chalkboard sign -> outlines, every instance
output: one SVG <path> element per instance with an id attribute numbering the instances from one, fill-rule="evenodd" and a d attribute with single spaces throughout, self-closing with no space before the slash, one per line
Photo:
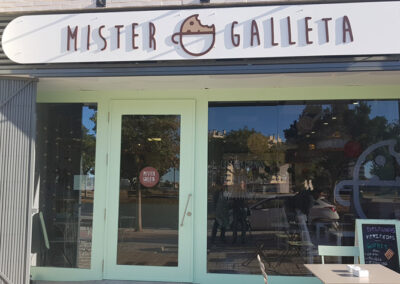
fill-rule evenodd
<path id="1" fill-rule="evenodd" d="M 399 222 L 396 220 L 356 220 L 357 237 L 360 249 L 360 257 L 361 263 L 370 264 L 380 264 L 400 273 L 399 239 Z"/>

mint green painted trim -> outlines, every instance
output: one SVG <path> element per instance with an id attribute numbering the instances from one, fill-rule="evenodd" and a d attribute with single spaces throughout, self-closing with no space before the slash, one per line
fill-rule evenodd
<path id="1" fill-rule="evenodd" d="M 178 225 L 178 267 L 172 267 L 140 266 L 128 265 L 117 265 L 118 221 L 120 166 L 121 136 L 121 121 L 122 115 L 130 114 L 135 115 L 181 115 L 181 127 L 180 168 L 179 217 L 178 222 L 181 222 L 189 195 L 193 195 L 194 177 L 194 126 L 195 104 L 194 100 L 114 100 L 111 102 L 110 131 L 111 135 L 110 146 L 107 209 L 108 210 L 106 227 L 107 237 L 107 249 L 104 276 L 105 279 L 125 280 L 130 280 L 184 282 L 193 282 L 192 267 L 193 253 L 191 249 L 187 249 L 193 247 L 193 217 L 185 216 L 184 226 Z M 193 212 L 194 197 L 189 201 L 188 211 Z"/>
<path id="2" fill-rule="evenodd" d="M 207 203 L 208 194 L 207 189 L 207 174 L 208 157 L 206 153 L 208 153 L 208 99 L 205 95 L 197 97 L 196 110 L 196 131 L 195 176 L 195 195 L 196 201 L 194 209 L 196 213 L 194 217 L 194 221 L 196 225 L 194 228 L 194 240 L 195 244 L 194 251 L 194 283 L 215 284 L 233 284 L 256 283 L 263 283 L 263 276 L 259 275 L 220 274 L 214 273 L 207 273 L 207 206 L 202 206 Z M 285 284 L 297 282 L 295 284 L 319 284 L 323 283 L 316 277 L 277 276 L 269 276 L 268 283 L 277 284 Z"/>
<path id="3" fill-rule="evenodd" d="M 106 242 L 104 238 L 105 227 L 104 218 L 106 201 L 106 197 L 107 187 L 106 189 L 107 177 L 106 156 L 108 144 L 107 143 L 109 133 L 108 132 L 108 104 L 106 100 L 100 97 L 98 103 L 97 125 L 96 160 L 96 169 L 95 186 L 96 190 L 94 204 L 93 235 L 91 264 L 93 274 L 95 280 L 102 279 L 102 271 L 104 255 L 104 247 L 106 246 Z"/>
<path id="4" fill-rule="evenodd" d="M 264 283 L 262 275 L 255 275 L 233 274 L 208 274 L 207 277 L 200 281 L 195 280 L 195 283 L 214 284 L 260 284 Z M 282 276 L 268 276 L 268 284 L 290 284 L 294 283 L 299 284 L 321 284 L 322 282 L 318 278 L 310 276 L 310 277 L 283 276 Z"/>
<path id="5" fill-rule="evenodd" d="M 311 100 L 344 99 L 400 99 L 400 86 L 344 86 L 342 87 L 323 87 L 289 88 L 248 89 L 220 90 L 204 90 L 197 98 L 196 132 L 195 189 L 196 198 L 195 211 L 196 211 L 195 222 L 197 225 L 195 228 L 194 269 L 194 283 L 223 284 L 263 283 L 263 276 L 249 275 L 223 274 L 207 273 L 207 231 L 203 228 L 207 228 L 207 208 L 201 204 L 207 204 L 207 156 L 202 153 L 208 153 L 208 101 L 241 101 L 264 100 L 270 101 L 279 100 Z M 296 283 L 298 284 L 321 283 L 321 281 L 315 277 L 277 276 L 269 276 L 269 283 L 278 284 Z"/>
<path id="6" fill-rule="evenodd" d="M 47 267 L 31 267 L 31 272 L 32 280 L 36 280 L 59 281 L 73 281 L 96 280 L 100 280 L 99 276 L 93 273 L 92 269 L 85 269 L 69 268 Z"/>
<path id="7" fill-rule="evenodd" d="M 243 89 L 223 90 L 219 91 L 215 90 L 206 90 L 207 98 L 211 101 L 241 101 L 262 100 L 267 101 L 302 100 L 337 100 L 360 99 L 395 99 L 399 98 L 400 86 L 338 86 L 328 87 L 310 87 L 288 88 L 276 88 L 254 89 Z"/>
<path id="8" fill-rule="evenodd" d="M 391 225 L 395 225 L 398 251 L 399 249 L 400 251 L 400 221 L 396 220 L 373 219 L 372 219 L 356 219 L 356 234 L 355 239 L 358 245 L 360 253 L 360 263 L 363 264 L 365 263 L 364 252 L 364 248 L 362 232 L 362 225 L 365 224 L 373 224 L 386 225 L 384 224 Z M 399 264 L 400 262 L 400 255 L 396 256 L 399 258 Z"/>
<path id="9" fill-rule="evenodd" d="M 194 221 L 196 225 L 194 228 L 194 241 L 195 245 L 194 250 L 194 283 L 210 283 L 206 273 L 207 271 L 207 202 L 208 196 L 207 181 L 208 175 L 207 171 L 208 165 L 208 101 L 204 96 L 198 98 L 196 105 L 196 135 L 195 172 L 195 195 L 196 201 L 194 209 L 195 210 Z"/>
<path id="10" fill-rule="evenodd" d="M 70 92 L 60 90 L 56 92 L 42 92 L 38 94 L 38 102 L 98 102 L 98 128 L 96 154 L 96 187 L 94 216 L 94 234 L 97 234 L 93 241 L 92 261 L 92 270 L 49 268 L 31 268 L 37 280 L 94 280 L 102 278 L 101 261 L 106 254 L 103 250 L 103 243 L 106 248 L 109 243 L 103 236 L 105 231 L 104 212 L 106 205 L 106 178 L 108 174 L 105 164 L 106 155 L 111 146 L 107 118 L 111 100 L 148 100 L 158 104 L 160 99 L 166 101 L 174 100 L 191 99 L 195 100 L 195 138 L 193 144 L 195 148 L 195 167 L 194 176 L 195 188 L 192 199 L 193 209 L 194 234 L 193 261 L 193 282 L 204 284 L 224 284 L 263 283 L 263 277 L 256 275 L 218 274 L 207 273 L 207 205 L 207 177 L 208 101 L 250 101 L 315 100 L 346 99 L 400 99 L 400 85 L 376 85 L 372 86 L 328 86 L 281 88 L 201 89 L 184 90 L 180 89 L 116 91 L 111 93 L 103 91 L 92 91 Z M 276 284 L 294 283 L 299 284 L 313 284 L 321 283 L 316 277 L 277 276 L 270 276 L 269 283 Z M 158 269 L 156 274 L 160 274 Z"/>
<path id="11" fill-rule="evenodd" d="M 104 242 L 104 218 L 106 183 L 106 173 L 105 154 L 107 151 L 107 124 L 108 102 L 103 98 L 98 96 L 94 93 L 89 95 L 80 93 L 75 93 L 70 96 L 63 96 L 58 94 L 42 94 L 38 94 L 37 102 L 66 103 L 80 102 L 97 103 L 98 110 L 97 115 L 97 124 L 95 184 L 95 191 L 93 213 L 92 236 L 92 244 L 91 265 L 90 269 L 69 268 L 49 267 L 31 267 L 31 272 L 32 280 L 67 281 L 98 280 L 102 279 L 103 252 Z"/>
<path id="12" fill-rule="evenodd" d="M 244 101 L 259 100 L 270 101 L 293 100 L 324 100 L 371 99 L 399 99 L 400 85 L 374 85 L 372 86 L 329 86 L 307 87 L 273 88 L 266 88 L 204 89 L 191 89 L 145 90 L 119 91 L 112 92 L 100 91 L 82 91 L 77 94 L 76 92 L 60 91 L 56 94 L 47 92 L 41 93 L 38 97 L 38 102 L 47 102 L 56 101 L 61 102 L 84 101 L 88 101 L 101 98 L 108 99 L 147 99 L 151 100 L 164 99 L 186 99 L 190 98 L 195 99 L 205 98 L 211 101 Z"/>

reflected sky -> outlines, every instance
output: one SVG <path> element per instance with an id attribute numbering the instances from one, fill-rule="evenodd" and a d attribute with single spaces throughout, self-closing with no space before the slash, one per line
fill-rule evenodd
<path id="1" fill-rule="evenodd" d="M 267 106 L 253 106 L 243 106 L 209 107 L 209 131 L 216 130 L 221 131 L 225 130 L 228 131 L 242 129 L 246 127 L 253 129 L 265 135 L 277 135 L 284 140 L 284 130 L 289 128 L 292 123 L 297 120 L 304 109 L 306 105 L 289 105 Z M 369 101 L 368 104 L 371 108 L 370 119 L 379 116 L 383 116 L 391 123 L 399 121 L 399 107 L 397 101 Z M 354 109 L 358 105 L 349 104 L 349 109 Z M 330 105 L 322 105 L 323 108 L 330 108 Z"/>
<path id="2" fill-rule="evenodd" d="M 94 131 L 95 127 L 95 123 L 90 119 L 97 111 L 87 106 L 83 106 L 82 111 L 82 123 L 85 128 L 89 130 L 88 134 L 96 136 L 96 132 Z"/>
<path id="3" fill-rule="evenodd" d="M 288 128 L 299 117 L 305 106 L 303 105 L 293 105 L 291 106 L 249 106 L 227 107 L 213 107 L 209 108 L 209 130 L 227 130 L 227 132 L 247 127 L 251 129 L 253 128 L 265 135 L 273 135 L 278 133 L 281 138 L 284 138 L 283 130 Z"/>
<path id="4" fill-rule="evenodd" d="M 371 106 L 371 111 L 370 118 L 372 118 L 378 116 L 383 116 L 387 119 L 389 123 L 398 122 L 399 118 L 399 105 L 398 101 L 371 101 L 367 103 L 369 104 L 367 105 Z"/>

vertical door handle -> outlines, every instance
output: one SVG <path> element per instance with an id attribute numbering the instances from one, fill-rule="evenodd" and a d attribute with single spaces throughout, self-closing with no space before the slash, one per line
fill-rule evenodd
<path id="1" fill-rule="evenodd" d="M 191 192 L 188 196 L 185 208 L 184 213 L 182 217 L 182 220 L 180 226 L 183 226 L 184 224 L 185 217 L 186 215 L 191 216 L 191 212 L 187 212 L 188 206 L 190 199 L 192 196 Z"/>

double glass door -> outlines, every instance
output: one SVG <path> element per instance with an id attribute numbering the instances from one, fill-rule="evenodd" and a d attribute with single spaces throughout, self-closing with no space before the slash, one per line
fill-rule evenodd
<path id="1" fill-rule="evenodd" d="M 110 123 L 111 131 L 108 172 L 109 176 L 106 210 L 106 252 L 104 272 L 104 278 L 108 279 L 188 282 L 192 281 L 193 185 L 194 139 L 194 103 L 190 101 L 158 101 L 112 101 L 110 113 Z"/>

